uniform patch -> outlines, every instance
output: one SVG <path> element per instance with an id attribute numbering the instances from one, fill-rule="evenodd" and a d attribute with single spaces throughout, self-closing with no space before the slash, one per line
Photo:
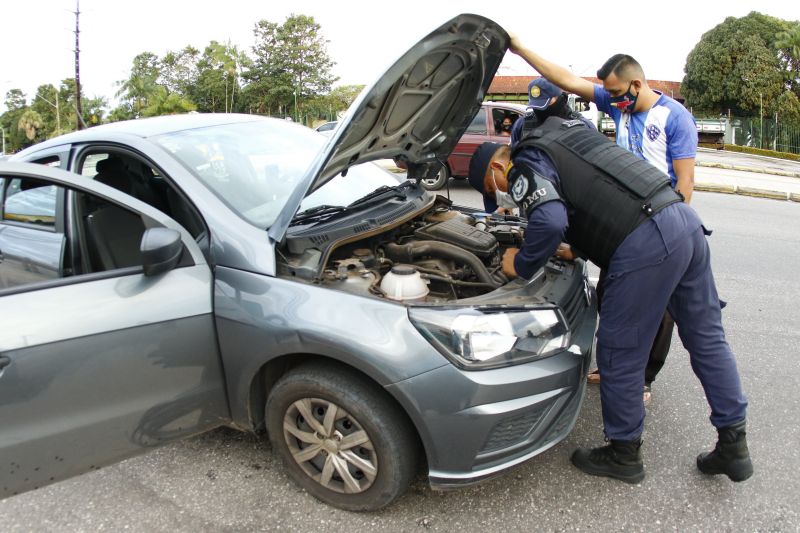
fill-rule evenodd
<path id="1" fill-rule="evenodd" d="M 541 92 L 541 90 L 539 86 L 535 85 L 531 87 L 530 94 L 531 97 L 536 98 L 540 96 Z"/>
<path id="2" fill-rule="evenodd" d="M 528 180 L 523 174 L 519 174 L 512 188 L 511 193 L 512 198 L 516 203 L 520 203 L 525 196 L 528 190 Z"/>
<path id="3" fill-rule="evenodd" d="M 650 124 L 652 125 L 647 126 L 646 131 L 647 136 L 650 141 L 655 141 L 659 137 L 661 133 L 661 129 L 655 124 Z"/>

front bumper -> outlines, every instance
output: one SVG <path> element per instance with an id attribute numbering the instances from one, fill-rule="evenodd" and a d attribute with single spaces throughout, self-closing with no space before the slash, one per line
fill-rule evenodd
<path id="1" fill-rule="evenodd" d="M 454 488 L 483 481 L 552 447 L 568 435 L 577 419 L 585 392 L 585 377 L 593 355 L 593 343 L 597 319 L 596 298 L 590 290 L 587 305 L 575 314 L 571 348 L 554 356 L 524 364 L 484 371 L 463 371 L 452 365 L 444 366 L 387 387 L 388 392 L 412 404 L 406 410 L 410 413 L 425 445 L 431 486 L 436 489 Z"/>

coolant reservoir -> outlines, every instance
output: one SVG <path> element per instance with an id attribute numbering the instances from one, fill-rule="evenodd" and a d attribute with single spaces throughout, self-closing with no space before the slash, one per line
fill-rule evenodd
<path id="1" fill-rule="evenodd" d="M 380 285 L 381 290 L 385 293 L 388 298 L 399 301 L 419 300 L 425 297 L 429 292 L 427 284 L 422 278 L 420 274 L 413 266 L 405 265 L 397 265 L 392 267 L 391 271 L 384 276 Z"/>

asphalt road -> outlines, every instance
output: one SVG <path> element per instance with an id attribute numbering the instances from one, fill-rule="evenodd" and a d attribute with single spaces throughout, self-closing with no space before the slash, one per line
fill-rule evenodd
<path id="1" fill-rule="evenodd" d="M 800 203 L 697 192 L 693 203 L 714 234 L 709 238 L 720 296 L 729 302 L 723 316 L 729 341 L 736 354 L 746 393 L 750 401 L 748 436 L 756 474 L 745 483 L 733 484 L 725 478 L 701 476 L 694 467 L 695 454 L 711 447 L 715 439 L 703 393 L 676 336 L 665 368 L 654 385 L 654 398 L 648 413 L 643 453 L 648 475 L 642 484 L 635 486 L 582 474 L 569 464 L 569 454 L 576 446 L 602 443 L 598 388 L 590 387 L 576 427 L 568 440 L 499 478 L 473 488 L 444 493 L 430 491 L 422 478 L 394 505 L 376 514 L 351 514 L 321 504 L 293 485 L 266 443 L 253 436 L 221 430 L 155 450 L 150 454 L 39 490 L 0 501 L 0 531 L 32 531 L 284 531 L 554 531 L 800 531 L 800 465 L 798 356 L 800 313 Z M 457 202 L 474 204 L 479 198 L 461 182 L 450 187 Z"/>

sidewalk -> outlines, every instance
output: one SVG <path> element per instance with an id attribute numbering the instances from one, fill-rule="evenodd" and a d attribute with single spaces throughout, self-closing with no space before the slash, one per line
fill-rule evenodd
<path id="1" fill-rule="evenodd" d="M 695 177 L 695 190 L 741 195 L 800 202 L 800 163 L 761 156 L 751 155 L 728 154 L 722 155 L 718 151 L 707 149 L 698 149 Z"/>

